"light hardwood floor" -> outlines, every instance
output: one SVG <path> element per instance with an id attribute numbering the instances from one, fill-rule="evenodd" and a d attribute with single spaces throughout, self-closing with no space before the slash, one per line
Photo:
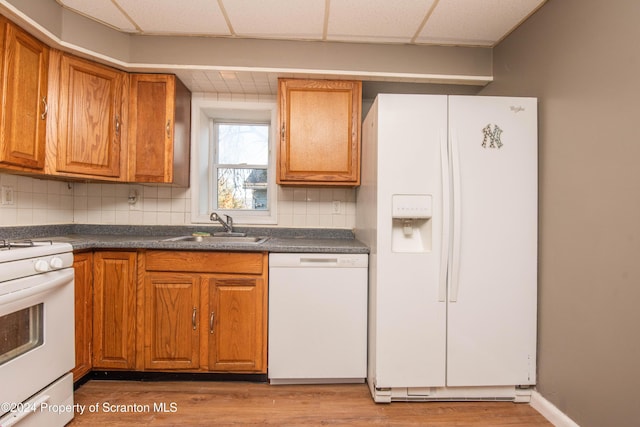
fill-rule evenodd
<path id="1" fill-rule="evenodd" d="M 75 404 L 85 405 L 85 414 L 77 413 L 69 427 L 107 425 L 111 427 L 124 426 L 306 426 L 313 425 L 372 426 L 552 426 L 529 405 L 504 402 L 396 402 L 389 404 L 377 404 L 373 402 L 365 384 L 348 385 L 274 386 L 262 383 L 234 382 L 156 382 L 91 380 L 75 391 Z"/>

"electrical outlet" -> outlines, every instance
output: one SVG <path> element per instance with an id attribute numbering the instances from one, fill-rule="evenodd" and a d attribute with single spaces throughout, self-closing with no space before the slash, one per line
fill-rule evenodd
<path id="1" fill-rule="evenodd" d="M 0 190 L 1 196 L 1 204 L 4 205 L 15 205 L 14 189 L 13 186 L 1 186 Z"/>
<path id="2" fill-rule="evenodd" d="M 341 212 L 341 202 L 339 201 L 333 201 L 332 204 L 332 213 L 335 214 L 340 214 Z"/>
<path id="3" fill-rule="evenodd" d="M 137 211 L 142 210 L 141 204 L 139 200 L 139 194 L 137 190 L 132 189 L 129 193 L 128 198 L 129 209 L 133 211 Z"/>

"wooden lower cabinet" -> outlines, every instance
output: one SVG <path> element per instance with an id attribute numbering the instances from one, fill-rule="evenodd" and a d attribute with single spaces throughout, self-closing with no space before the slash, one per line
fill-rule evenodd
<path id="1" fill-rule="evenodd" d="M 74 261 L 73 265 L 75 277 L 74 283 L 75 295 L 75 345 L 76 365 L 72 371 L 74 382 L 92 370 L 92 365 L 93 305 L 93 256 L 92 252 L 74 253 Z"/>
<path id="2" fill-rule="evenodd" d="M 250 373 L 266 373 L 267 336 L 267 284 L 268 258 L 266 253 L 197 252 L 178 251 L 148 251 L 145 257 L 143 321 L 144 351 L 144 370 L 175 370 Z"/>
<path id="3" fill-rule="evenodd" d="M 100 251 L 75 254 L 74 265 L 76 273 L 76 351 L 77 366 L 74 370 L 74 381 L 93 369 L 104 370 L 257 373 L 267 373 L 267 347 L 268 253 L 257 253 L 149 250 L 151 251 Z"/>
<path id="4" fill-rule="evenodd" d="M 209 349 L 209 369 L 214 371 L 257 372 L 266 372 L 266 327 L 265 323 L 266 305 L 264 300 L 266 296 L 264 281 L 261 277 L 247 277 L 222 276 L 210 278 L 208 282 L 210 310 Z"/>
<path id="5" fill-rule="evenodd" d="M 145 275 L 144 296 L 144 369 L 198 369 L 200 365 L 199 357 L 200 343 L 199 323 L 200 297 L 199 279 L 196 275 L 176 273 L 161 273 L 156 272 Z"/>
<path id="6" fill-rule="evenodd" d="M 94 282 L 93 317 L 93 367 L 100 369 L 135 369 L 136 285 L 136 252 L 99 251 L 94 253 Z"/>

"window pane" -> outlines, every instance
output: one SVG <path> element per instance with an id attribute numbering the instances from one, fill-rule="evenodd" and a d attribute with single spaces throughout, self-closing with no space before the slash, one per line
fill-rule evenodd
<path id="1" fill-rule="evenodd" d="M 269 126 L 265 124 L 240 124 L 218 123 L 218 163 L 223 164 L 236 164 L 267 165 L 268 161 L 268 144 Z"/>
<path id="2" fill-rule="evenodd" d="M 217 208 L 222 209 L 234 209 L 263 210 L 267 210 L 267 170 L 260 168 L 219 168 L 217 177 L 218 181 L 218 199 Z"/>

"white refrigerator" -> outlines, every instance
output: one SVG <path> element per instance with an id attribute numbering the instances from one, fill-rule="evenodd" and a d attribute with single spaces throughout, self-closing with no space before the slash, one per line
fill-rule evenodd
<path id="1" fill-rule="evenodd" d="M 369 285 L 368 384 L 375 401 L 463 399 L 529 401 L 529 387 L 536 382 L 537 233 L 537 100 L 533 98 L 381 94 L 375 100 L 363 124 L 362 185 L 357 191 L 356 216 L 356 237 L 370 246 Z"/>

